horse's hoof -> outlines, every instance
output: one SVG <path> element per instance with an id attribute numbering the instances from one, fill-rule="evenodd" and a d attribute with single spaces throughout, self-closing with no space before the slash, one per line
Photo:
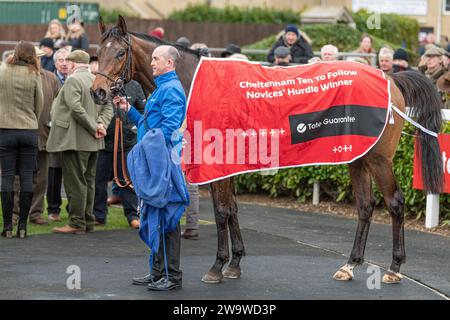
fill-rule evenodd
<path id="1" fill-rule="evenodd" d="M 398 273 L 391 271 L 387 271 L 387 273 L 383 276 L 382 281 L 384 283 L 389 284 L 393 284 L 401 282 L 402 276 L 400 273 Z"/>
<path id="2" fill-rule="evenodd" d="M 223 277 L 222 273 L 214 273 L 210 271 L 202 277 L 202 282 L 210 284 L 216 284 L 222 282 L 223 278 Z"/>
<path id="3" fill-rule="evenodd" d="M 225 278 L 234 279 L 240 278 L 241 274 L 241 269 L 239 268 L 233 267 L 229 267 L 229 266 L 223 271 L 223 275 Z"/>
<path id="4" fill-rule="evenodd" d="M 334 280 L 343 281 L 348 281 L 353 279 L 354 275 L 352 269 L 346 266 L 342 266 L 334 275 L 333 278 Z"/>

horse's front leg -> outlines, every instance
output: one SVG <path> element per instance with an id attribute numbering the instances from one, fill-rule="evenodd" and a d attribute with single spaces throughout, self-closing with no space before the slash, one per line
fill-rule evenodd
<path id="1" fill-rule="evenodd" d="M 232 247 L 232 258 L 228 266 L 223 272 L 223 276 L 226 278 L 235 279 L 240 277 L 241 273 L 240 262 L 243 255 L 245 255 L 245 250 L 241 233 L 237 214 L 238 210 L 235 191 L 233 179 L 231 178 L 231 182 L 230 187 L 232 194 L 230 208 L 230 215 L 228 220 L 228 224 L 229 228 Z"/>
<path id="2" fill-rule="evenodd" d="M 208 272 L 203 276 L 202 281 L 206 283 L 219 283 L 223 280 L 222 267 L 228 262 L 229 258 L 228 233 L 228 223 L 231 201 L 233 195 L 232 190 L 230 193 L 230 179 L 226 179 L 211 183 L 210 185 L 213 202 L 215 218 L 217 230 L 218 242 L 218 248 L 215 262 Z"/>

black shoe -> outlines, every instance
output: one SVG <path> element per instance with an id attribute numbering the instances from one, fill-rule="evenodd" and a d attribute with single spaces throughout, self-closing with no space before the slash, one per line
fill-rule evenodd
<path id="1" fill-rule="evenodd" d="M 181 281 L 176 282 L 172 282 L 169 278 L 168 280 L 164 277 L 159 280 L 159 281 L 152 283 L 148 284 L 148 290 L 153 291 L 165 291 L 181 289 L 182 285 Z"/>
<path id="2" fill-rule="evenodd" d="M 135 285 L 147 285 L 153 282 L 157 282 L 157 281 L 162 278 L 159 275 L 159 277 L 152 274 L 148 274 L 147 276 L 141 277 L 133 278 L 132 283 Z"/>
<path id="3" fill-rule="evenodd" d="M 193 240 L 197 240 L 199 236 L 198 231 L 197 229 L 186 229 L 183 233 L 182 231 L 181 237 L 185 239 Z"/>

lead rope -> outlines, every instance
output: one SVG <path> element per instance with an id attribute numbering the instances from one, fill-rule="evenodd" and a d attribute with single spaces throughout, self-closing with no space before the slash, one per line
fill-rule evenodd
<path id="1" fill-rule="evenodd" d="M 129 187 L 132 189 L 134 188 L 130 179 L 127 173 L 127 165 L 125 160 L 123 140 L 123 122 L 120 113 L 119 106 L 117 103 L 116 108 L 116 113 L 115 128 L 114 139 L 113 162 L 114 180 L 119 187 L 124 188 Z M 121 151 L 122 173 L 124 180 L 120 180 L 118 176 L 118 166 L 117 159 L 118 153 L 119 133 L 120 135 Z M 123 184 L 122 182 L 126 182 Z"/>

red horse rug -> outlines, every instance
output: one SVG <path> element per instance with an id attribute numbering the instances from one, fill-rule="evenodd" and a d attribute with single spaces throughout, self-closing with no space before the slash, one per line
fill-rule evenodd
<path id="1" fill-rule="evenodd" d="M 194 77 L 188 101 L 187 124 L 183 141 L 183 163 L 187 179 L 191 184 L 203 184 L 241 173 L 311 165 L 324 165 L 349 163 L 367 153 L 377 142 L 387 123 L 390 99 L 389 84 L 382 71 L 356 62 L 321 62 L 307 65 L 287 67 L 264 67 L 259 64 L 245 61 L 205 58 L 200 61 Z"/>

